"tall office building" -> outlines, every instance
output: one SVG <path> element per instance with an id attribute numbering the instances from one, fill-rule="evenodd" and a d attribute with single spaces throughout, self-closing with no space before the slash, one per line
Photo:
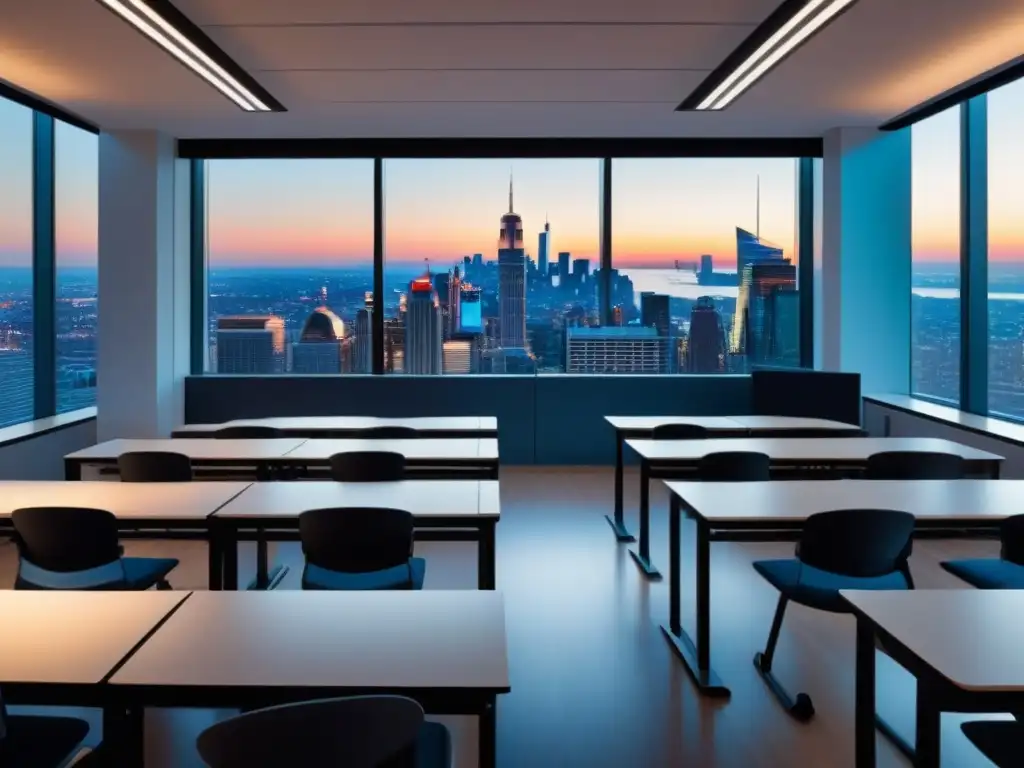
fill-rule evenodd
<path id="1" fill-rule="evenodd" d="M 713 254 L 703 254 L 700 258 L 700 277 L 706 279 L 710 277 L 714 272 L 713 259 Z"/>
<path id="2" fill-rule="evenodd" d="M 582 285 L 586 283 L 590 275 L 590 260 L 585 258 L 581 258 L 573 260 L 572 265 L 572 271 L 578 285 Z"/>
<path id="3" fill-rule="evenodd" d="M 564 289 L 568 286 L 569 280 L 569 274 L 571 254 L 568 252 L 560 252 L 558 255 L 558 271 L 559 287 Z"/>
<path id="4" fill-rule="evenodd" d="M 734 352 L 745 355 L 747 365 L 770 362 L 769 338 L 775 321 L 776 304 L 771 298 L 772 293 L 778 291 L 796 291 L 796 268 L 787 260 L 779 260 L 748 263 L 742 274 L 733 327 L 732 347 Z"/>
<path id="5" fill-rule="evenodd" d="M 766 344 L 766 359 L 760 361 L 775 365 L 800 366 L 799 295 L 798 291 L 787 286 L 781 286 L 772 290 L 766 298 L 764 326 L 768 336 Z"/>
<path id="6" fill-rule="evenodd" d="M 326 306 L 320 306 L 312 312 L 307 319 L 300 335 L 299 341 L 292 345 L 292 371 L 301 374 L 336 374 L 351 371 L 350 342 L 346 337 L 344 322 Z"/>
<path id="7" fill-rule="evenodd" d="M 364 308 L 357 311 L 355 322 L 355 333 L 352 362 L 352 369 L 353 373 L 367 374 L 372 372 L 372 309 Z"/>
<path id="8" fill-rule="evenodd" d="M 476 287 L 469 283 L 464 283 L 461 288 L 460 307 L 460 331 L 470 333 L 482 333 L 483 329 L 481 294 L 481 289 Z"/>
<path id="9" fill-rule="evenodd" d="M 472 266 L 479 274 L 479 270 L 482 270 L 484 266 L 482 253 L 475 253 L 472 258 Z"/>
<path id="10" fill-rule="evenodd" d="M 719 373 L 725 371 L 725 336 L 722 318 L 711 297 L 699 297 L 691 309 L 689 335 L 684 363 L 681 367 L 688 373 Z"/>
<path id="11" fill-rule="evenodd" d="M 566 330 L 566 373 L 601 374 L 632 373 L 637 374 L 656 374 L 665 371 L 667 355 L 666 339 L 658 335 L 657 328 L 627 326 L 623 327 L 571 327 Z"/>
<path id="12" fill-rule="evenodd" d="M 284 319 L 273 315 L 222 316 L 217 321 L 217 373 L 256 374 L 282 373 L 285 367 L 285 324 Z"/>
<path id="13" fill-rule="evenodd" d="M 776 261 L 784 258 L 783 249 L 761 239 L 758 235 L 737 227 L 736 231 L 737 253 L 737 274 L 740 282 L 747 264 L 763 261 Z"/>
<path id="14" fill-rule="evenodd" d="M 513 187 L 510 179 L 509 194 L 509 211 L 501 217 L 498 244 L 500 345 L 504 348 L 525 348 L 526 340 L 525 252 L 523 244 L 523 233 L 521 216 L 513 212 Z"/>
<path id="15" fill-rule="evenodd" d="M 461 287 L 462 283 L 460 271 L 458 266 L 455 266 L 449 278 L 447 303 L 448 305 L 448 312 L 447 325 L 445 331 L 445 337 L 450 338 L 459 332 L 461 325 Z"/>
<path id="16" fill-rule="evenodd" d="M 655 328 L 659 337 L 665 339 L 667 352 L 664 362 L 665 368 L 661 372 L 666 373 L 673 369 L 672 360 L 674 353 L 674 346 L 671 342 L 670 307 L 670 296 L 651 292 L 643 292 L 641 296 L 641 326 Z"/>
<path id="17" fill-rule="evenodd" d="M 550 243 L 550 224 L 546 219 L 543 231 L 539 234 L 538 251 L 538 270 L 542 278 L 546 278 L 548 274 L 548 259 Z"/>
<path id="18" fill-rule="evenodd" d="M 408 374 L 442 374 L 442 348 L 443 342 L 442 321 L 438 297 L 428 273 L 422 277 L 414 280 L 410 283 L 405 320 L 404 361 L 404 372 Z"/>

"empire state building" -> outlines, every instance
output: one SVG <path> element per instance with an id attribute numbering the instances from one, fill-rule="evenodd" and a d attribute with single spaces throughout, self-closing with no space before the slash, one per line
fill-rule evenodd
<path id="1" fill-rule="evenodd" d="M 526 313 L 525 256 L 522 221 L 520 216 L 513 212 L 513 185 L 510 177 L 509 196 L 509 210 L 501 218 L 498 242 L 499 290 L 500 347 L 507 349 L 526 349 Z"/>

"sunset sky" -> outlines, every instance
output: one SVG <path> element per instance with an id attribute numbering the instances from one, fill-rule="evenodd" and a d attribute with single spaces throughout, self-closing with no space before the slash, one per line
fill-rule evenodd
<path id="1" fill-rule="evenodd" d="M 477 251 L 494 259 L 499 217 L 506 211 L 509 173 L 515 178 L 515 210 L 523 219 L 527 251 L 536 256 L 537 236 L 548 216 L 552 231 L 551 252 L 570 251 L 575 257 L 596 259 L 598 250 L 600 169 L 598 160 L 518 160 L 394 160 L 385 162 L 386 253 L 390 262 L 420 263 L 428 257 L 438 268 Z M 213 161 L 208 165 L 211 265 L 326 265 L 363 262 L 369 267 L 372 254 L 372 160 L 255 160 L 251 161 Z M 616 266 L 662 266 L 710 252 L 721 267 L 735 263 L 734 227 L 756 228 L 755 185 L 761 175 L 761 235 L 792 254 L 795 228 L 795 162 L 787 159 L 675 159 L 671 160 L 619 160 L 614 164 L 613 249 Z M 958 110 L 954 109 L 913 127 L 913 244 L 915 261 L 957 260 L 959 199 Z M 1005 260 L 1024 256 L 1024 139 L 1024 80 L 989 95 L 989 240 L 992 259 Z M 97 137 L 57 123 L 57 221 L 58 265 L 96 264 Z M 0 98 L 0 266 L 28 265 L 31 245 L 31 112 Z"/>

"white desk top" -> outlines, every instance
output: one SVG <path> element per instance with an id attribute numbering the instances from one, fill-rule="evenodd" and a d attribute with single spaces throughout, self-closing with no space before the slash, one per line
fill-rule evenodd
<path id="1" fill-rule="evenodd" d="M 162 591 L 26 591 L 0 590 L 0 683 L 98 684 L 162 618 L 187 596 L 188 592 Z"/>
<path id="2" fill-rule="evenodd" d="M 735 431 L 742 432 L 745 428 L 735 420 L 739 417 L 713 416 L 604 416 L 605 420 L 617 429 L 628 430 L 652 430 L 657 427 L 666 425 L 683 424 L 700 426 L 711 431 Z"/>
<path id="3" fill-rule="evenodd" d="M 949 452 L 970 460 L 998 461 L 1003 457 L 943 439 L 919 437 L 849 437 L 827 438 L 752 438 L 663 441 L 632 439 L 625 443 L 643 457 L 650 460 L 665 460 L 696 461 L 705 455 L 716 452 L 745 451 L 764 453 L 776 460 L 808 461 L 817 459 L 832 461 L 864 461 L 872 454 L 887 451 Z"/>
<path id="4" fill-rule="evenodd" d="M 463 416 L 439 417 L 412 417 L 390 418 L 363 416 L 310 416 L 308 417 L 275 417 L 259 419 L 245 419 L 233 420 L 218 424 L 187 424 L 176 428 L 174 432 L 205 432 L 214 431 L 227 427 L 260 425 L 295 431 L 310 431 L 354 430 L 390 426 L 407 426 L 416 429 L 438 432 L 449 431 L 465 432 L 478 431 L 497 431 L 497 419 L 493 417 Z"/>
<path id="5" fill-rule="evenodd" d="M 798 522 L 817 512 L 847 508 L 864 509 L 869 508 L 907 511 L 922 520 L 964 519 L 982 521 L 1001 520 L 1021 512 L 1021 501 L 1024 497 L 1024 480 L 963 479 L 959 480 L 853 480 L 809 480 L 750 482 L 665 481 L 665 485 L 700 517 L 710 522 L 759 521 Z"/>
<path id="6" fill-rule="evenodd" d="M 0 481 L 0 518 L 10 517 L 12 510 L 27 507 L 52 506 L 87 507 L 107 510 L 121 520 L 167 519 L 204 519 L 246 489 L 251 483 L 244 482 L 125 483 L 106 481 Z"/>
<path id="7" fill-rule="evenodd" d="M 982 590 L 969 588 L 946 590 L 877 591 L 840 591 L 843 597 L 927 664 L 959 688 L 979 692 L 1024 692 L 1024 623 L 1019 618 L 1024 612 L 1024 590 Z"/>
<path id="8" fill-rule="evenodd" d="M 184 454 L 195 460 L 263 460 L 277 458 L 289 453 L 305 441 L 300 438 L 250 439 L 229 439 L 219 440 L 204 438 L 179 438 L 175 439 L 114 439 L 68 454 L 65 459 L 114 461 L 123 453 L 134 451 L 166 451 Z"/>
<path id="9" fill-rule="evenodd" d="M 406 510 L 417 517 L 499 516 L 498 481 L 454 480 L 405 480 L 397 482 L 365 483 L 345 483 L 328 481 L 278 482 L 255 483 L 221 509 L 216 516 L 229 518 L 294 517 L 306 510 L 325 507 L 351 506 L 390 507 Z"/>
<path id="10" fill-rule="evenodd" d="M 441 460 L 468 460 L 473 459 L 494 460 L 498 459 L 498 441 L 494 438 L 417 438 L 411 439 L 371 440 L 359 439 L 308 439 L 288 454 L 288 459 L 318 461 L 324 461 L 336 453 L 359 451 L 384 451 L 400 453 L 408 460 L 420 461 Z"/>
<path id="11" fill-rule="evenodd" d="M 779 416 L 747 415 L 729 417 L 750 430 L 769 429 L 773 430 L 788 429 L 799 430 L 804 429 L 817 429 L 838 431 L 855 432 L 860 431 L 860 427 L 842 422 L 814 418 Z"/>
<path id="12" fill-rule="evenodd" d="M 504 603 L 501 592 L 468 590 L 348 592 L 283 590 L 264 592 L 196 592 L 110 680 L 115 684 L 170 686 L 284 686 L 391 690 L 465 688 L 498 691 L 509 689 Z"/>

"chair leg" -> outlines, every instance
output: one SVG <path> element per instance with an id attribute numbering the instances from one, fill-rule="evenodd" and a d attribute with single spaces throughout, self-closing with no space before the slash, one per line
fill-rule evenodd
<path id="1" fill-rule="evenodd" d="M 169 582 L 165 579 L 161 579 L 156 582 L 156 589 L 159 591 L 171 591 L 173 588 Z"/>
<path id="2" fill-rule="evenodd" d="M 898 569 L 905 579 L 908 587 L 908 589 L 915 590 L 915 586 L 909 566 L 909 561 L 905 560 Z"/>
<path id="3" fill-rule="evenodd" d="M 806 693 L 798 693 L 795 698 L 789 693 L 771 671 L 774 655 L 777 645 L 786 608 L 789 600 L 786 596 L 780 595 L 765 650 L 754 655 L 753 664 L 768 686 L 770 690 L 784 708 L 796 719 L 801 722 L 807 722 L 813 717 L 814 713 L 813 703 Z"/>

